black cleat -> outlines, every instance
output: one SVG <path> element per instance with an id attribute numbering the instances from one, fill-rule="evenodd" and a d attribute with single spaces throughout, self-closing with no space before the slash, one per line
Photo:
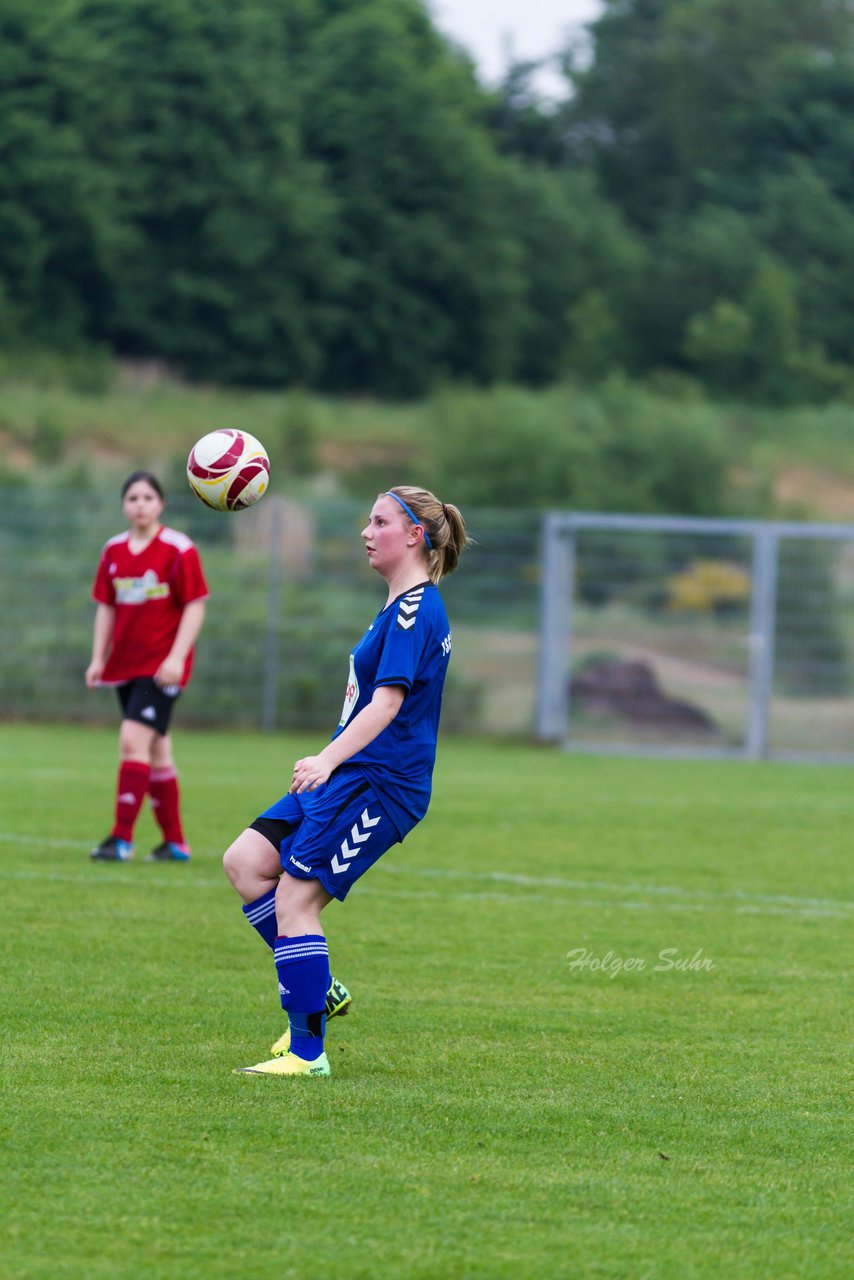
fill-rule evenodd
<path id="1" fill-rule="evenodd" d="M 134 855 L 134 849 L 132 843 L 111 835 L 104 840 L 90 852 L 90 858 L 94 860 L 125 862 L 131 860 Z"/>

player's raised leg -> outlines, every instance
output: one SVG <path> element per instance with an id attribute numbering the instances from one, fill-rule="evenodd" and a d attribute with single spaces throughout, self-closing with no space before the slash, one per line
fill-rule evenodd
<path id="1" fill-rule="evenodd" d="M 243 901 L 243 914 L 270 950 L 274 951 L 279 930 L 276 915 L 276 892 L 281 872 L 280 844 L 291 835 L 294 829 L 287 821 L 264 818 L 259 819 L 236 840 L 224 855 L 224 868 L 228 878 Z M 345 1016 L 353 1001 L 349 990 L 331 975 L 325 1001 L 325 1017 Z M 291 1032 L 289 1026 L 271 1047 L 271 1056 L 284 1056 L 289 1052 Z"/>
<path id="2" fill-rule="evenodd" d="M 223 865 L 227 877 L 244 903 L 244 914 L 271 948 L 277 931 L 275 917 L 275 894 L 281 872 L 281 865 L 277 849 L 265 835 L 251 827 L 244 830 L 226 851 L 223 858 Z"/>

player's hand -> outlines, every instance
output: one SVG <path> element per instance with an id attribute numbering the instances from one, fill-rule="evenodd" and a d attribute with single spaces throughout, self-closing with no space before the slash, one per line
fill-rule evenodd
<path id="1" fill-rule="evenodd" d="M 85 674 L 85 682 L 88 688 L 92 688 L 96 687 L 104 670 L 105 664 L 104 660 L 93 660 L 89 665 Z"/>
<path id="2" fill-rule="evenodd" d="M 155 683 L 161 688 L 180 685 L 184 669 L 184 662 L 173 658 L 169 655 L 161 664 L 154 676 Z"/>
<path id="3" fill-rule="evenodd" d="M 289 794 L 299 794 L 316 789 L 328 780 L 332 770 L 321 755 L 302 758 L 295 763 Z"/>

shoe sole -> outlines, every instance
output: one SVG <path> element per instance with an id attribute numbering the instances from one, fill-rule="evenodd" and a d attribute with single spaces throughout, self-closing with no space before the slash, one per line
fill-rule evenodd
<path id="1" fill-rule="evenodd" d="M 312 1069 L 305 1072 L 283 1073 L 262 1071 L 258 1071 L 251 1068 L 233 1069 L 233 1074 L 240 1075 L 274 1076 L 280 1078 L 291 1078 L 295 1079 L 314 1078 L 331 1078 L 331 1071 L 320 1069 Z"/>
<path id="2" fill-rule="evenodd" d="M 253 1067 L 233 1069 L 233 1074 L 246 1074 L 263 1076 L 267 1075 L 276 1076 L 286 1075 L 293 1078 L 327 1078 L 331 1076 L 331 1070 L 326 1054 L 322 1053 L 316 1065 L 314 1063 L 305 1070 L 290 1072 L 277 1071 L 273 1069 L 286 1055 L 281 1055 L 265 1062 L 257 1064 Z"/>

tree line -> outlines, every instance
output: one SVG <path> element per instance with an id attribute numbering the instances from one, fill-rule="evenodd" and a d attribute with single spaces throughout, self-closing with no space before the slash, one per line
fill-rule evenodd
<path id="1" fill-rule="evenodd" d="M 513 66 L 497 91 L 479 85 L 470 61 L 436 30 L 419 0 L 67 0 L 0 0 L 0 347 L 103 348 L 121 355 L 167 359 L 193 378 L 415 397 L 444 381 L 546 385 L 568 378 L 595 382 L 616 371 L 680 388 L 697 383 L 713 394 L 783 403 L 851 396 L 854 341 L 854 19 L 844 0 L 607 0 L 585 46 L 560 50 L 568 95 L 556 106 L 539 100 L 532 66 Z"/>

